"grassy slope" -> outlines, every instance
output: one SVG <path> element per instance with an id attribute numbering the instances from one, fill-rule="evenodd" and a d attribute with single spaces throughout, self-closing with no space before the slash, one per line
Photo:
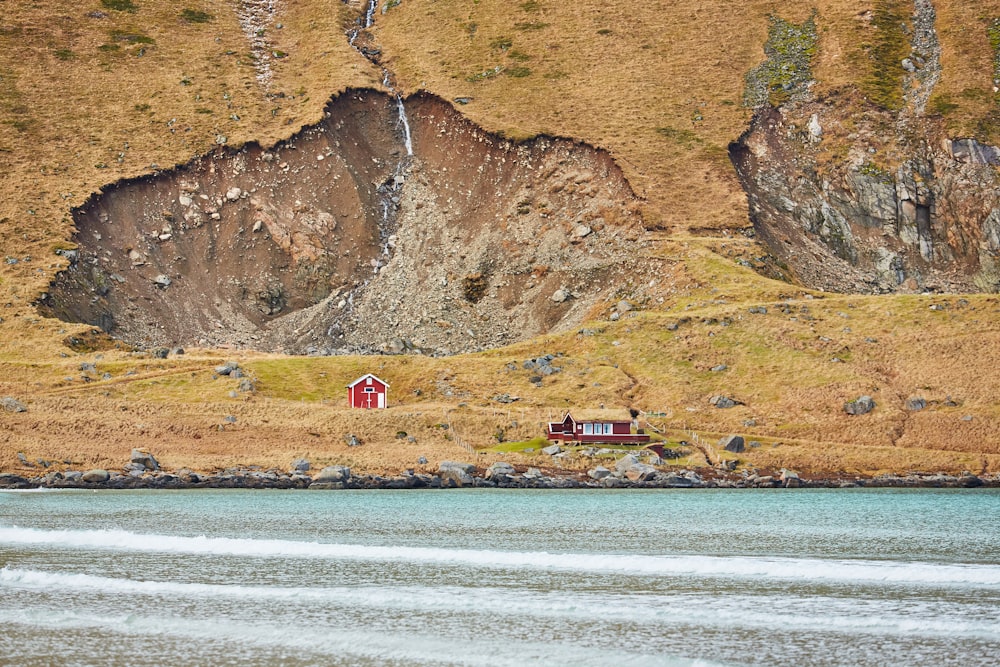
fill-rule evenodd
<path id="1" fill-rule="evenodd" d="M 139 1 L 137 13 L 109 12 L 104 20 L 85 17 L 100 1 L 77 5 L 41 0 L 7 8 L 0 37 L 0 255 L 22 260 L 0 266 L 0 393 L 29 401 L 27 414 L 0 414 L 0 470 L 16 467 L 15 452 L 85 465 L 119 465 L 131 446 L 150 445 L 167 465 L 223 466 L 237 462 L 285 466 L 293 455 L 377 469 L 412 467 L 420 454 L 432 459 L 469 457 L 455 439 L 488 446 L 500 427 L 508 440 L 535 438 L 543 421 L 570 407 L 610 415 L 630 406 L 668 414 L 656 422 L 678 439 L 688 427 L 712 436 L 738 431 L 765 443 L 743 457 L 757 465 L 866 471 L 924 469 L 1000 470 L 996 380 L 981 370 L 994 365 L 1000 328 L 995 297 L 848 297 L 814 294 L 762 278 L 736 265 L 729 256 L 746 252 L 746 241 L 702 238 L 746 226 L 745 202 L 725 155 L 725 145 L 744 129 L 749 113 L 740 106 L 744 73 L 761 60 L 769 11 L 800 22 L 812 8 L 785 9 L 782 3 L 575 3 L 407 0 L 378 18 L 377 39 L 403 90 L 427 89 L 446 98 L 473 97 L 462 111 L 487 128 L 518 137 L 544 133 L 576 137 L 612 150 L 646 203 L 646 218 L 668 230 L 651 252 L 675 262 L 660 284 L 661 297 L 618 323 L 593 323 L 594 335 L 564 334 L 464 358 L 294 359 L 264 355 L 237 355 L 258 382 L 258 393 L 230 395 L 237 383 L 211 376 L 224 353 L 199 352 L 161 362 L 112 351 L 77 355 L 60 343 L 75 327 L 38 318 L 28 306 L 62 261 L 52 253 L 71 232 L 68 210 L 105 183 L 183 161 L 211 148 L 220 133 L 232 143 L 276 140 L 317 119 L 328 96 L 348 86 L 372 85 L 379 76 L 341 37 L 350 7 L 336 0 L 287 3 L 271 39 L 288 57 L 275 62 L 271 87 L 260 85 L 230 1 L 192 0 L 184 5 L 214 15 L 208 24 L 185 23 L 175 2 Z M 992 108 L 984 17 L 1000 15 L 1000 3 L 938 2 L 945 74 L 937 94 L 962 103 L 946 117 L 959 135 L 971 133 Z M 818 2 L 821 48 L 816 70 L 820 92 L 864 80 L 866 26 L 858 3 Z M 368 370 L 391 381 L 394 408 L 373 418 L 343 410 L 343 385 Z M 535 388 L 524 370 L 507 371 L 506 364 L 561 351 L 564 371 Z M 880 404 L 870 416 L 848 417 L 841 404 L 866 392 Z M 720 392 L 747 404 L 718 411 L 707 400 Z M 918 414 L 901 409 L 909 395 L 923 395 L 932 405 Z M 81 382 L 79 363 L 96 361 L 99 372 L 94 382 Z M 499 65 L 520 75 L 468 80 Z M 522 397 L 510 407 L 489 400 L 499 392 Z M 348 450 L 342 438 L 356 432 L 368 444 Z M 767 305 L 766 316 L 747 313 L 750 305 Z M 394 438 L 400 429 L 416 437 L 416 444 Z"/>

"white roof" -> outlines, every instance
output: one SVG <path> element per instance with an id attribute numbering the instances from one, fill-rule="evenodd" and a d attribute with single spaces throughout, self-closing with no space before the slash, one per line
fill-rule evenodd
<path id="1" fill-rule="evenodd" d="M 368 373 L 360 377 L 353 382 L 348 385 L 347 384 L 347 388 L 351 388 L 369 378 L 376 380 L 387 388 L 390 386 L 387 382 L 370 373 Z"/>

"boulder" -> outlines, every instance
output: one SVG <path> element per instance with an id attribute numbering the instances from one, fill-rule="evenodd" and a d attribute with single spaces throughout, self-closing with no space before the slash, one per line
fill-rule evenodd
<path id="1" fill-rule="evenodd" d="M 570 298 L 570 294 L 567 289 L 560 288 L 555 291 L 550 298 L 553 302 L 558 303 L 562 303 Z"/>
<path id="2" fill-rule="evenodd" d="M 154 456 L 144 449 L 135 448 L 131 450 L 130 463 L 140 465 L 145 469 L 152 470 L 159 470 L 159 465 Z"/>
<path id="3" fill-rule="evenodd" d="M 637 456 L 633 454 L 628 454 L 616 462 L 616 471 L 620 474 L 624 474 L 631 468 L 640 464 Z"/>
<path id="4" fill-rule="evenodd" d="M 653 466 L 641 463 L 637 463 L 625 472 L 625 477 L 631 481 L 636 482 L 642 482 L 650 480 L 657 475 L 657 471 Z"/>
<path id="5" fill-rule="evenodd" d="M 801 480 L 797 473 L 786 469 L 782 469 L 779 481 L 787 488 L 797 488 L 801 486 Z"/>
<path id="6" fill-rule="evenodd" d="M 25 405 L 19 401 L 11 397 L 5 397 L 0 400 L 0 408 L 7 412 L 19 413 L 28 411 Z"/>
<path id="7" fill-rule="evenodd" d="M 854 415 L 862 415 L 871 412 L 876 406 L 875 401 L 869 396 L 865 395 L 844 404 L 844 410 L 847 414 Z"/>
<path id="8" fill-rule="evenodd" d="M 927 403 L 925 399 L 921 397 L 911 397 L 905 400 L 905 409 L 908 411 L 919 411 L 925 409 L 927 405 Z"/>
<path id="9" fill-rule="evenodd" d="M 729 397 L 721 395 L 716 395 L 709 400 L 710 404 L 717 408 L 722 409 L 732 408 L 740 403 Z"/>
<path id="10" fill-rule="evenodd" d="M 235 362 L 229 361 L 222 365 L 215 367 L 215 373 L 219 375 L 228 376 L 235 370 L 240 368 L 239 364 Z"/>
<path id="11" fill-rule="evenodd" d="M 604 479 L 612 474 L 610 470 L 603 466 L 598 466 L 588 471 L 588 476 L 593 479 L 598 481 Z"/>
<path id="12" fill-rule="evenodd" d="M 291 465 L 291 473 L 301 473 L 308 472 L 311 467 L 310 462 L 306 459 L 302 458 L 294 459 Z"/>
<path id="13" fill-rule="evenodd" d="M 485 474 L 485 478 L 493 480 L 507 476 L 511 476 L 516 474 L 515 467 L 509 463 L 498 461 L 489 466 Z"/>
<path id="14" fill-rule="evenodd" d="M 82 474 L 81 481 L 88 483 L 105 483 L 110 479 L 110 475 L 108 471 L 101 469 L 92 469 Z"/>
<path id="15" fill-rule="evenodd" d="M 340 483 L 347 482 L 351 476 L 350 468 L 342 465 L 336 465 L 323 468 L 313 479 L 313 483 Z"/>
<path id="16" fill-rule="evenodd" d="M 475 470 L 475 465 L 467 463 L 450 461 L 442 461 L 439 465 L 439 475 L 442 481 L 449 481 L 460 487 L 465 486 L 470 486 L 475 482 L 472 474 Z"/>
<path id="17" fill-rule="evenodd" d="M 734 453 L 742 453 L 745 449 L 745 441 L 743 437 L 738 435 L 730 435 L 723 438 L 719 442 L 719 446 L 725 450 Z"/>
<path id="18" fill-rule="evenodd" d="M 563 450 L 559 444 L 553 444 L 542 449 L 541 452 L 542 453 L 549 456 L 553 456 L 562 452 Z"/>
<path id="19" fill-rule="evenodd" d="M 345 442 L 349 447 L 353 447 L 360 446 L 362 443 L 360 439 L 354 434 L 348 434 L 345 438 Z"/>

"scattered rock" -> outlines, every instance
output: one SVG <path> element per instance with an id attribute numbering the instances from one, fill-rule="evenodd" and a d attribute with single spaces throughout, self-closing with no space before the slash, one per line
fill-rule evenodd
<path id="1" fill-rule="evenodd" d="M 160 288 L 164 288 L 169 287 L 172 281 L 167 275 L 163 274 L 159 274 L 153 279 L 153 283 Z"/>
<path id="2" fill-rule="evenodd" d="M 216 367 L 214 372 L 219 375 L 225 376 L 229 376 L 236 370 L 240 368 L 239 364 L 235 362 L 229 361 L 224 364 Z"/>
<path id="3" fill-rule="evenodd" d="M 494 396 L 493 399 L 495 401 L 504 404 L 509 404 L 520 400 L 520 397 L 512 396 L 508 393 L 504 393 Z"/>
<path id="4" fill-rule="evenodd" d="M 30 463 L 26 457 L 23 452 L 17 452 L 17 458 L 21 464 L 27 467 L 33 467 L 33 464 Z"/>
<path id="5" fill-rule="evenodd" d="M 154 470 L 159 470 L 159 465 L 154 456 L 144 449 L 134 448 L 131 452 L 130 461 L 132 464 L 141 465 L 143 469 Z"/>
<path id="6" fill-rule="evenodd" d="M 291 472 L 296 473 L 304 473 L 309 471 L 311 467 L 310 462 L 306 459 L 300 458 L 292 461 L 291 467 Z"/>
<path id="7" fill-rule="evenodd" d="M 588 471 L 588 476 L 593 479 L 599 481 L 604 479 L 612 474 L 610 470 L 603 466 L 598 466 Z"/>
<path id="8" fill-rule="evenodd" d="M 715 407 L 721 409 L 725 409 L 734 407 L 737 405 L 741 405 L 741 403 L 729 397 L 721 395 L 717 395 L 710 398 L 709 403 Z"/>
<path id="9" fill-rule="evenodd" d="M 909 411 L 919 411 L 925 409 L 927 405 L 927 403 L 925 399 L 921 397 L 911 397 L 905 400 L 905 409 Z"/>
<path id="10" fill-rule="evenodd" d="M 726 451 L 734 453 L 742 453 L 745 449 L 745 441 L 743 437 L 739 435 L 730 435 L 720 440 L 719 445 L 721 447 Z"/>
<path id="11" fill-rule="evenodd" d="M 562 452 L 563 452 L 562 447 L 557 444 L 555 444 L 542 448 L 541 453 L 549 456 L 553 456 Z"/>
<path id="12" fill-rule="evenodd" d="M 577 223 L 574 227 L 572 231 L 572 236 L 575 238 L 581 239 L 586 237 L 592 233 L 592 229 L 588 226 L 581 223 Z"/>
<path id="13" fill-rule="evenodd" d="M 324 467 L 313 479 L 313 483 L 324 483 L 328 484 L 337 483 L 345 483 L 351 478 L 351 471 L 349 467 L 338 465 Z"/>
<path id="14" fill-rule="evenodd" d="M 569 299 L 571 295 L 570 295 L 569 291 L 563 288 L 559 288 L 551 295 L 551 300 L 556 303 L 562 303 Z"/>
<path id="15" fill-rule="evenodd" d="M 515 475 L 516 471 L 514 467 L 510 463 L 497 461 L 488 467 L 484 478 L 494 480 Z"/>
<path id="16" fill-rule="evenodd" d="M 101 469 L 93 469 L 83 473 L 80 479 L 84 482 L 89 483 L 102 483 L 106 482 L 110 479 L 110 475 L 108 471 Z"/>
<path id="17" fill-rule="evenodd" d="M 869 396 L 865 395 L 844 404 L 844 410 L 847 414 L 854 415 L 862 415 L 871 412 L 876 406 L 875 401 Z"/>
<path id="18" fill-rule="evenodd" d="M 442 481 L 448 481 L 459 487 L 470 486 L 474 484 L 474 479 L 472 474 L 475 470 L 474 464 L 451 461 L 442 461 L 439 465 L 439 475 Z"/>
<path id="19" fill-rule="evenodd" d="M 362 441 L 354 434 L 349 434 L 345 437 L 345 441 L 349 447 L 354 447 L 362 445 Z"/>
<path id="20" fill-rule="evenodd" d="M 710 369 L 713 372 L 720 372 L 724 371 L 728 369 L 727 365 L 724 364 L 720 364 L 715 366 Z"/>
<path id="21" fill-rule="evenodd" d="M 23 403 L 11 397 L 5 397 L 0 400 L 0 407 L 2 407 L 4 411 L 16 413 L 26 412 L 27 408 Z"/>
<path id="22" fill-rule="evenodd" d="M 801 486 L 801 480 L 798 474 L 792 471 L 782 468 L 779 480 L 784 487 L 789 488 L 797 488 Z"/>

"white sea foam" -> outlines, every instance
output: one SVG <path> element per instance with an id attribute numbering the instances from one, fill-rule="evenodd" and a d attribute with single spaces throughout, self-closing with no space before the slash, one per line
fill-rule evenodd
<path id="1" fill-rule="evenodd" d="M 738 556 L 595 554 L 505 551 L 396 546 L 380 546 L 280 540 L 144 534 L 118 530 L 48 530 L 0 526 L 0 544 L 36 545 L 62 549 L 80 549 L 264 558 L 296 558 L 434 564 L 446 566 L 500 569 L 559 570 L 618 573 L 651 576 L 690 576 L 769 580 L 899 584 L 904 585 L 1000 587 L 1000 565 L 858 560 Z"/>
<path id="2" fill-rule="evenodd" d="M 447 613 L 452 615 L 552 619 L 565 623 L 579 623 L 605 618 L 635 625 L 657 624 L 661 618 L 669 618 L 675 627 L 683 624 L 724 628 L 750 628 L 879 635 L 958 638 L 962 637 L 1000 641 L 1000 614 L 987 601 L 972 608 L 956 606 L 954 602 L 935 602 L 908 600 L 903 604 L 889 600 L 782 593 L 779 610 L 772 607 L 774 600 L 757 595 L 680 594 L 538 591 L 503 588 L 443 586 L 388 586 L 284 587 L 235 584 L 211 584 L 170 581 L 149 581 L 78 574 L 7 568 L 0 569 L 0 589 L 63 593 L 70 591 L 84 591 L 102 595 L 147 596 L 168 599 L 237 599 L 253 603 L 282 602 L 283 606 L 298 604 L 327 609 L 374 610 L 414 613 Z"/>
<path id="3" fill-rule="evenodd" d="M 376 664 L 423 664 L 498 667 L 523 667 L 527 665 L 560 665 L 565 664 L 602 666 L 613 663 L 620 666 L 695 667 L 711 667 L 719 664 L 703 660 L 644 654 L 614 649 L 586 648 L 564 643 L 486 639 L 472 635 L 454 638 L 431 634 L 383 633 L 340 627 L 310 625 L 297 627 L 295 633 L 283 624 L 250 623 L 221 619 L 195 619 L 135 613 L 117 615 L 95 614 L 61 610 L 37 609 L 22 611 L 0 609 L 0 624 L 28 626 L 51 631 L 87 630 L 110 633 L 119 641 L 122 636 L 140 636 L 144 641 L 157 636 L 181 637 L 200 645 L 249 646 L 260 648 L 294 648 L 299 656 L 315 655 L 317 664 L 355 664 L 365 659 Z"/>

